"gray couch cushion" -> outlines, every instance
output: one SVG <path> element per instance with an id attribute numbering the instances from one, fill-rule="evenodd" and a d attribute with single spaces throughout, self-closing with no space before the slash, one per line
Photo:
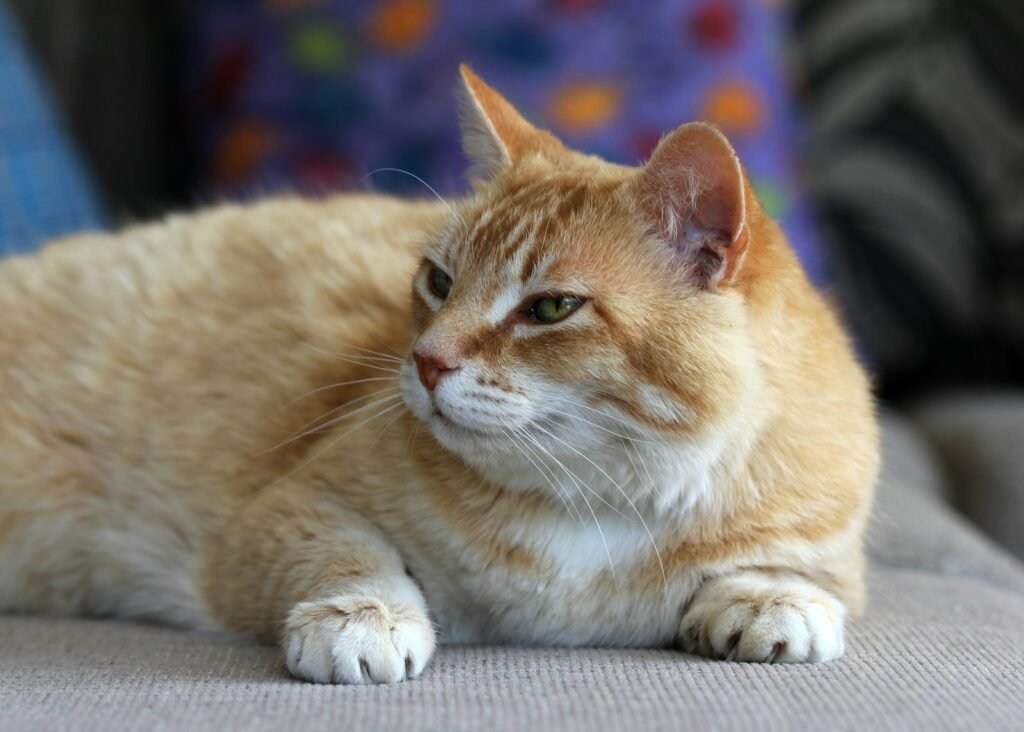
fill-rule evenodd
<path id="1" fill-rule="evenodd" d="M 898 422 L 887 423 L 887 470 L 872 531 L 871 605 L 867 617 L 851 628 L 846 657 L 825 666 L 769 666 L 717 663 L 668 651 L 444 648 L 420 680 L 391 687 L 320 687 L 290 680 L 275 650 L 227 638 L 104 621 L 0 618 L 0 727 L 11 729 L 316 729 L 572 730 L 611 729 L 1014 729 L 1024 720 L 1024 569 L 941 505 L 929 456 L 919 441 Z"/>

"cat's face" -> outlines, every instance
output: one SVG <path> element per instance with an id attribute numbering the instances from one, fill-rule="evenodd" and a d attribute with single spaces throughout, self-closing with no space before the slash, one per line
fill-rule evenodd
<path id="1" fill-rule="evenodd" d="M 622 507 L 642 502 L 666 508 L 700 498 L 733 430 L 737 413 L 756 387 L 756 370 L 746 329 L 742 295 L 712 285 L 730 264 L 729 257 L 681 251 L 691 245 L 708 250 L 719 230 L 673 223 L 684 244 L 668 242 L 651 214 L 651 170 L 615 167 L 561 149 L 517 160 L 500 168 L 455 210 L 445 233 L 427 245 L 413 284 L 414 348 L 402 370 L 403 394 L 409 407 L 443 446 L 506 487 L 554 490 L 586 512 L 586 501 Z"/>

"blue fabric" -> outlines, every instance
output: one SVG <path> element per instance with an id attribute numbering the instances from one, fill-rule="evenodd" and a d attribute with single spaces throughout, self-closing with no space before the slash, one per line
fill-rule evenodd
<path id="1" fill-rule="evenodd" d="M 76 231 L 101 227 L 103 218 L 96 192 L 55 117 L 55 112 L 44 92 L 40 76 L 32 64 L 19 31 L 4 7 L 0 3 L 0 257 L 35 248 L 49 238 Z"/>

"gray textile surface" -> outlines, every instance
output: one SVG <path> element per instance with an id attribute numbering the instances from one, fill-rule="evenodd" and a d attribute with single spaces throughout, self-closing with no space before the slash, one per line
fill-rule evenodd
<path id="1" fill-rule="evenodd" d="M 983 395 L 969 394 L 948 397 L 922 405 L 913 412 L 913 417 L 941 454 L 953 488 L 956 503 L 970 519 L 1018 557 L 1024 560 L 1024 392 Z"/>
<path id="2" fill-rule="evenodd" d="M 1024 723 L 1024 568 L 939 504 L 936 477 L 922 443 L 897 422 L 887 425 L 887 470 L 872 532 L 872 603 L 865 619 L 851 627 L 846 657 L 824 666 L 766 666 L 712 662 L 668 651 L 444 648 L 420 680 L 391 687 L 320 687 L 289 680 L 275 650 L 227 638 L 104 621 L 0 618 L 0 729 L 184 729 L 207 730 L 259 729 L 490 730 L 696 729 L 975 730 L 1020 729 Z"/>

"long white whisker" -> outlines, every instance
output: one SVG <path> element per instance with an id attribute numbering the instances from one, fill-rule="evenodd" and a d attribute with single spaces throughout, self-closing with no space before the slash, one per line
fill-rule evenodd
<path id="1" fill-rule="evenodd" d="M 361 397 L 355 398 L 339 405 L 318 416 L 299 427 L 293 434 L 300 433 L 318 423 L 325 424 L 324 420 L 326 420 L 336 413 L 354 405 L 360 402 L 387 394 L 396 394 L 400 393 L 398 387 L 391 389 L 372 392 Z M 284 409 L 283 407 L 277 411 L 279 413 Z M 256 454 L 251 457 L 256 457 Z"/>
<path id="2" fill-rule="evenodd" d="M 420 432 L 423 423 L 417 419 L 414 423 L 407 445 L 407 454 L 411 459 L 413 445 Z"/>
<path id="3" fill-rule="evenodd" d="M 599 493 L 585 483 L 562 463 L 554 454 L 542 445 L 531 435 L 524 430 L 521 434 L 531 440 L 541 451 L 555 462 L 569 477 L 577 486 L 578 491 L 584 488 L 595 498 L 605 505 L 607 508 L 621 517 L 628 519 L 616 506 L 612 504 Z"/>
<path id="4" fill-rule="evenodd" d="M 385 367 L 368 360 L 360 360 L 356 358 L 344 356 L 326 351 L 310 343 L 292 330 L 286 327 L 289 333 L 301 344 L 313 351 L 331 359 L 367 368 L 371 368 L 396 374 L 400 373 L 400 368 L 389 367 Z M 361 358 L 368 359 L 368 357 L 362 357 Z"/>
<path id="5" fill-rule="evenodd" d="M 525 440 L 527 436 L 524 430 L 521 428 L 515 431 L 519 438 L 521 444 L 548 472 L 553 480 L 558 483 L 559 488 L 564 490 L 564 485 L 557 477 L 553 469 L 545 463 L 544 458 L 533 449 Z M 566 491 L 565 492 L 570 502 L 571 508 L 575 510 L 579 522 L 583 522 L 583 517 L 570 492 Z M 579 492 L 579 487 L 575 489 Z"/>
<path id="6" fill-rule="evenodd" d="M 368 178 L 379 172 L 395 172 L 404 174 L 413 178 L 426 187 L 448 210 L 451 214 L 455 214 L 454 210 L 440 194 L 431 186 L 418 176 L 408 171 L 402 169 L 387 167 L 382 167 L 374 170 L 364 176 L 359 182 L 363 182 Z"/>
<path id="7" fill-rule="evenodd" d="M 285 480 L 293 476 L 338 444 L 343 438 L 370 422 L 395 409 L 402 406 L 405 402 L 399 402 L 363 420 L 332 440 L 322 449 L 296 467 L 271 482 L 243 500 L 251 500 Z"/>
<path id="8" fill-rule="evenodd" d="M 278 412 L 282 411 L 295 404 L 315 394 L 332 389 L 364 383 L 386 381 L 396 381 L 396 377 L 392 376 L 386 377 L 373 377 L 341 382 L 322 386 L 312 390 L 288 402 L 279 409 Z M 371 394 L 366 397 L 373 396 Z"/>
<path id="9" fill-rule="evenodd" d="M 390 420 L 385 424 L 374 438 L 373 442 L 371 444 L 371 448 L 375 447 L 384 433 L 402 416 L 402 412 L 400 411 Z"/>
<path id="10" fill-rule="evenodd" d="M 574 475 L 559 461 L 548 451 L 542 446 L 531 436 L 524 432 L 523 435 L 530 438 L 544 452 L 550 457 L 565 471 L 572 481 L 592 516 L 605 550 L 611 574 L 614 582 L 618 584 L 615 571 L 615 565 L 610 553 L 606 538 L 596 513 L 586 495 L 580 487 Z"/>
<path id="11" fill-rule="evenodd" d="M 624 452 L 629 456 L 630 454 L 629 448 L 632 447 L 633 451 L 640 462 L 646 475 L 651 490 L 657 495 L 659 499 L 664 500 L 664 495 L 654 479 L 640 451 L 635 445 L 631 445 L 627 443 L 623 443 Z M 632 458 L 630 458 L 631 464 L 633 464 Z"/>
<path id="12" fill-rule="evenodd" d="M 575 522 L 577 519 L 573 514 L 566 499 L 563 494 L 563 489 L 555 486 L 553 482 L 538 463 L 529 455 L 521 444 L 519 444 L 514 431 L 510 431 L 502 427 L 502 431 L 506 434 L 510 441 L 520 452 L 538 471 L 550 486 L 562 502 L 570 516 Z"/>
<path id="13" fill-rule="evenodd" d="M 366 348 L 343 343 L 339 344 L 349 349 L 360 351 L 375 359 L 384 360 L 401 363 L 404 359 L 397 355 L 392 355 Z"/>
<path id="14" fill-rule="evenodd" d="M 597 424 L 582 417 L 571 413 L 549 407 L 548 410 L 553 413 L 562 415 L 585 423 L 592 426 L 597 429 L 613 435 L 622 439 L 632 442 L 640 442 L 653 444 L 652 441 L 629 437 L 620 433 Z"/>
<path id="15" fill-rule="evenodd" d="M 583 453 L 541 426 L 536 424 L 536 427 L 586 460 L 614 485 L 636 514 L 647 534 L 658 561 L 663 579 L 666 601 L 668 596 L 667 575 L 661 555 L 652 533 L 638 508 L 618 483 L 605 470 Z"/>
<path id="16" fill-rule="evenodd" d="M 351 412 L 346 413 L 309 429 L 303 431 L 290 437 L 274 446 L 265 449 L 255 454 L 253 457 L 257 457 L 277 450 L 295 441 L 307 436 L 326 429 L 348 418 L 364 412 L 375 407 L 393 400 L 401 398 L 401 394 L 396 392 L 361 407 Z"/>
<path id="17" fill-rule="evenodd" d="M 557 398 L 567 404 L 573 405 L 610 419 L 617 421 L 630 430 L 635 431 L 637 427 L 622 417 L 595 408 L 582 402 L 568 398 L 560 394 Z"/>

